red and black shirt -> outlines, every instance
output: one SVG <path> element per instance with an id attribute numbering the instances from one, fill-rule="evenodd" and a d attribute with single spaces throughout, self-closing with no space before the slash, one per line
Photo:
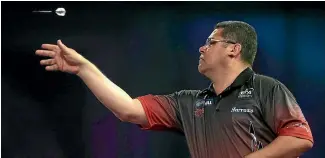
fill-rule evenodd
<path id="1" fill-rule="evenodd" d="M 313 142 L 312 134 L 309 126 L 295 98 L 289 90 L 281 83 L 277 80 L 270 77 L 257 74 L 250 68 L 246 68 L 225 91 L 218 95 L 214 91 L 212 84 L 206 89 L 202 90 L 183 90 L 167 95 L 149 95 L 138 97 L 143 107 L 149 122 L 149 126 L 141 128 L 151 130 L 165 130 L 169 129 L 178 130 L 185 134 L 191 156 L 194 158 L 208 158 L 212 157 L 235 158 L 239 158 L 264 147 L 269 144 L 278 136 L 291 136 L 309 140 Z"/>

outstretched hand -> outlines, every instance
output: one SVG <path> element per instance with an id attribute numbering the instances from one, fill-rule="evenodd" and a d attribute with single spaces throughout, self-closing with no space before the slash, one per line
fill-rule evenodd
<path id="1" fill-rule="evenodd" d="M 80 67 L 88 61 L 82 56 L 74 50 L 64 45 L 61 41 L 62 40 L 57 40 L 57 45 L 51 44 L 42 44 L 42 46 L 41 46 L 43 49 L 36 50 L 36 55 L 47 57 L 51 57 L 48 59 L 44 59 L 40 61 L 40 64 L 46 66 L 45 69 L 48 71 L 59 71 L 71 73 L 76 74 L 80 71 Z"/>

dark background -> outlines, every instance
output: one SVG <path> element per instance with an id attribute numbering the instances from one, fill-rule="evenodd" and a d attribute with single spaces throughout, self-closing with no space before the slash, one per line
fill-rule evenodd
<path id="1" fill-rule="evenodd" d="M 115 116 L 102 106 L 77 76 L 56 72 L 45 72 L 43 67 L 39 65 L 40 58 L 33 54 L 44 43 L 54 43 L 60 38 L 66 45 L 75 49 L 95 64 L 113 81 L 133 97 L 148 94 L 165 94 L 184 89 L 204 89 L 210 82 L 197 72 L 197 67 L 199 54 L 198 49 L 209 35 L 217 22 L 225 20 L 240 20 L 248 22 L 257 29 L 259 41 L 259 48 L 254 67 L 256 72 L 271 76 L 283 82 L 295 95 L 312 129 L 315 141 L 313 149 L 304 154 L 303 158 L 325 158 L 324 118 L 325 110 L 325 50 L 325 18 L 324 3 L 319 2 L 214 2 L 73 2 L 1 2 L 1 60 L 2 64 L 1 79 L 1 126 L 2 158 L 79 158 L 84 157 L 105 158 L 109 157 L 134 158 L 169 158 L 189 157 L 184 136 L 170 132 L 141 131 L 136 125 L 120 122 Z M 64 7 L 67 11 L 67 15 L 61 18 L 53 13 L 31 13 L 35 10 L 54 10 L 58 7 Z"/>

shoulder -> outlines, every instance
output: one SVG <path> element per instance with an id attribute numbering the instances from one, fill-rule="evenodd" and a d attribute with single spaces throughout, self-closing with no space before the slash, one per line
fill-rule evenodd
<path id="1" fill-rule="evenodd" d="M 271 95 L 271 96 L 274 95 L 274 92 L 283 91 L 288 92 L 286 93 L 291 93 L 289 89 L 280 81 L 279 80 L 269 76 L 259 74 L 255 74 L 254 82 L 254 86 L 257 93 L 258 92 L 261 97 L 264 98 Z"/>
<path id="2" fill-rule="evenodd" d="M 265 88 L 269 88 L 268 87 L 272 88 L 280 83 L 281 82 L 276 79 L 272 77 L 260 74 L 255 74 L 254 77 L 254 83 L 255 85 L 259 85 Z"/>
<path id="3" fill-rule="evenodd" d="M 181 91 L 177 91 L 171 94 L 169 94 L 169 97 L 173 98 L 176 102 L 182 105 L 185 104 L 185 105 L 189 105 L 197 100 L 197 98 L 200 98 L 203 91 L 201 90 L 179 90 Z"/>
<path id="4" fill-rule="evenodd" d="M 203 91 L 199 90 L 182 90 L 178 91 L 174 92 L 176 93 L 170 94 L 175 96 L 179 99 L 186 99 L 184 100 L 188 99 L 195 98 Z"/>
<path id="5" fill-rule="evenodd" d="M 279 86 L 281 87 L 285 87 L 285 85 L 279 81 L 279 80 L 272 77 L 260 74 L 255 74 L 254 77 L 254 87 L 255 87 L 260 90 L 267 91 L 271 91 L 275 87 Z"/>
<path id="6" fill-rule="evenodd" d="M 151 98 L 155 99 L 155 98 L 159 100 L 159 99 L 163 99 L 174 100 L 174 101 L 179 100 L 189 100 L 196 97 L 200 94 L 201 90 L 178 90 L 180 91 L 175 91 L 171 93 L 165 94 L 149 94 L 142 96 L 137 97 L 139 100 L 139 98 L 142 99 L 142 98 L 146 99 Z"/>
<path id="7" fill-rule="evenodd" d="M 177 91 L 176 93 L 182 96 L 196 96 L 199 92 L 200 94 L 201 90 L 179 90 L 181 91 Z"/>

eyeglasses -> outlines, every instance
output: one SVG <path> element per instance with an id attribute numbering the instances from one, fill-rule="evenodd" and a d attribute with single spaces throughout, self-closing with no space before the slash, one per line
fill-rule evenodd
<path id="1" fill-rule="evenodd" d="M 210 38 L 209 37 L 206 41 L 205 46 L 210 46 L 219 42 L 229 43 L 232 44 L 234 44 L 238 43 L 230 40 L 218 40 Z"/>

